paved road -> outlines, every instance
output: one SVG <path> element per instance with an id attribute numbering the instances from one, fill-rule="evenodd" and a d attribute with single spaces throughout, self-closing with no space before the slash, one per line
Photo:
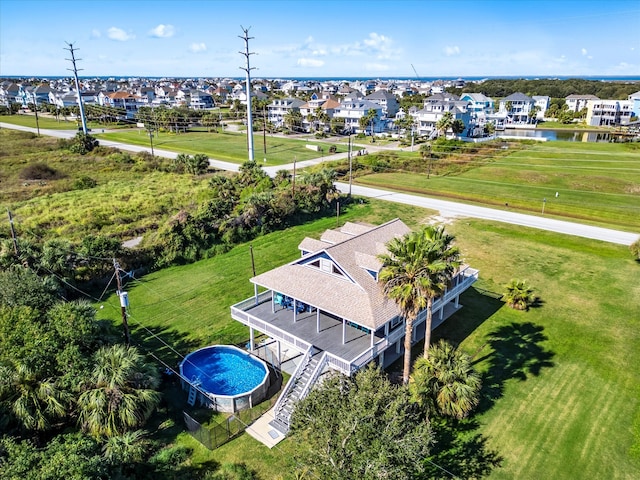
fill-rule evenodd
<path id="1" fill-rule="evenodd" d="M 352 195 L 374 198 L 426 208 L 439 211 L 442 217 L 467 217 L 491 220 L 534 228 L 624 245 L 629 245 L 639 238 L 639 233 L 627 232 L 537 216 L 465 204 L 449 201 L 361 186 L 352 185 Z M 148 147 L 131 145 L 105 140 L 99 140 L 101 145 L 115 147 L 123 150 L 135 152 L 150 151 Z M 297 162 L 296 167 L 300 168 L 339 158 L 345 158 L 347 154 L 343 153 L 310 160 Z M 40 134 L 63 138 L 71 138 L 77 133 L 72 130 L 53 130 L 41 129 Z M 223 170 L 238 171 L 239 164 L 210 159 L 211 166 Z M 293 170 L 293 164 L 288 164 L 275 167 L 266 167 L 265 169 L 272 177 L 279 169 Z M 32 132 L 36 132 L 34 128 L 18 126 L 0 122 L 0 127 Z M 168 158 L 175 158 L 178 153 L 158 149 L 154 149 L 154 154 Z M 347 193 L 349 189 L 348 184 L 339 182 L 335 184 L 341 192 Z"/>

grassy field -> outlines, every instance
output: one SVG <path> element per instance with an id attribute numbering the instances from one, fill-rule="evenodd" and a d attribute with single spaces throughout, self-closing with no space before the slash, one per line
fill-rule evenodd
<path id="1" fill-rule="evenodd" d="M 66 120 L 62 115 L 58 119 L 48 114 L 39 114 L 38 122 L 40 129 L 63 130 L 77 130 L 79 125 L 76 120 L 69 117 Z M 16 115 L 0 115 L 0 122 L 8 123 L 27 127 L 36 128 L 36 124 L 35 115 L 29 114 L 18 114 Z M 129 126 L 125 126 L 113 124 L 102 124 L 95 122 L 88 122 L 87 127 L 90 129 L 100 129 L 129 128 Z"/>
<path id="2" fill-rule="evenodd" d="M 411 173 L 380 173 L 358 177 L 356 181 L 362 184 L 456 199 L 536 214 L 542 214 L 543 202 L 545 207 L 544 215 L 573 219 L 585 223 L 593 223 L 625 230 L 640 231 L 640 144 L 628 144 L 560 142 L 537 143 L 503 157 L 488 160 L 481 165 L 459 174 L 442 176 Z"/>
<path id="3" fill-rule="evenodd" d="M 122 238 L 130 238 L 160 225 L 183 208 L 204 201 L 210 193 L 207 176 L 197 177 L 164 172 L 155 165 L 115 153 L 104 156 L 76 155 L 58 148 L 56 139 L 48 137 L 35 138 L 34 134 L 4 129 L 0 131 L 0 202 L 14 213 L 18 234 L 26 233 L 45 238 L 61 237 L 76 241 L 88 234 L 118 235 Z M 53 178 L 34 180 L 24 179 L 24 172 L 37 163 L 44 164 L 51 169 Z M 76 189 L 76 182 L 85 176 L 96 180 L 97 184 L 94 188 Z M 0 224 L 0 234 L 9 237 L 8 224 Z"/>
<path id="4" fill-rule="evenodd" d="M 191 154 L 203 153 L 215 159 L 239 163 L 247 161 L 247 138 L 245 133 L 225 132 L 220 133 L 201 131 L 192 131 L 178 134 L 162 132 L 154 140 L 154 147 L 160 149 Z M 299 161 L 317 158 L 328 154 L 329 144 L 312 140 L 301 140 L 278 137 L 266 136 L 267 152 L 265 156 L 263 148 L 263 136 L 257 132 L 254 136 L 254 145 L 255 159 L 262 164 L 270 166 L 291 163 L 296 159 Z M 146 132 L 134 130 L 114 133 L 98 134 L 97 138 L 139 145 L 150 146 L 149 138 Z M 323 152 L 308 149 L 304 145 L 311 145 L 322 147 Z M 337 144 L 337 153 L 346 151 L 345 146 Z M 267 161 L 263 162 L 264 157 Z"/>
<path id="5" fill-rule="evenodd" d="M 480 270 L 480 281 L 460 299 L 465 307 L 437 330 L 435 335 L 460 343 L 462 349 L 473 355 L 484 377 L 483 400 L 476 418 L 480 425 L 478 432 L 488 437 L 488 445 L 502 457 L 502 465 L 493 471 L 489 478 L 505 479 L 635 478 L 640 464 L 640 268 L 624 247 L 490 222 L 464 220 L 448 226 L 456 235 L 465 259 Z M 129 284 L 132 320 L 137 339 L 156 349 L 159 342 L 147 339 L 155 333 L 183 354 L 194 348 L 211 343 L 243 341 L 249 336 L 246 329 L 230 319 L 229 305 L 252 295 L 249 245 L 241 245 L 224 255 L 190 265 L 159 271 Z M 267 479 L 285 478 L 283 472 L 291 471 L 288 455 L 300 446 L 286 440 L 272 451 L 245 435 L 210 453 L 182 432 L 175 441 L 195 448 L 194 462 L 244 461 Z M 299 256 L 296 247 L 304 236 L 316 236 L 337 224 L 331 217 L 268 235 L 253 242 L 258 274 Z M 431 212 L 376 201 L 369 204 L 355 205 L 340 220 L 358 219 L 378 223 L 398 216 L 413 226 L 423 222 Z M 503 284 L 513 277 L 528 279 L 541 299 L 541 307 L 519 313 L 504 306 L 492 292 L 501 292 Z M 115 297 L 108 298 L 100 315 L 118 323 L 119 311 Z M 175 361 L 168 347 L 157 352 Z"/>

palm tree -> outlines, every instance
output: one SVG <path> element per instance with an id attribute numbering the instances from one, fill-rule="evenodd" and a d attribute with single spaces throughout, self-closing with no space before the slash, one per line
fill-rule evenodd
<path id="1" fill-rule="evenodd" d="M 441 134 L 446 135 L 446 133 L 452 126 L 454 119 L 453 114 L 449 111 L 444 113 L 442 117 L 436 122 L 436 128 L 440 135 Z"/>
<path id="2" fill-rule="evenodd" d="M 444 233 L 443 227 L 427 226 L 417 232 L 411 232 L 400 238 L 395 238 L 386 244 L 388 252 L 379 257 L 383 264 L 379 277 L 385 296 L 395 301 L 405 321 L 403 381 L 406 385 L 409 379 L 413 323 L 421 310 L 427 308 L 427 322 L 425 336 L 425 355 L 427 354 L 430 340 L 431 320 L 431 307 L 434 298 L 441 293 L 458 263 L 458 248 L 450 246 L 454 238 Z"/>
<path id="3" fill-rule="evenodd" d="M 160 394 L 155 390 L 159 384 L 158 374 L 155 368 L 145 362 L 144 358 L 134 346 L 114 345 L 98 350 L 94 356 L 95 363 L 91 377 L 91 386 L 81 394 L 78 400 L 79 414 L 79 422 L 84 430 L 96 436 L 113 437 L 144 424 L 160 401 Z"/>
<path id="4" fill-rule="evenodd" d="M 411 353 L 410 355 L 413 324 L 419 312 L 426 308 L 426 323 L 424 357 L 428 356 L 431 332 L 433 300 L 443 292 L 453 273 L 459 264 L 459 249 L 452 245 L 454 237 L 445 233 L 444 228 L 429 225 L 416 232 L 411 232 L 401 238 L 395 238 L 386 244 L 389 253 L 380 256 L 383 266 L 379 276 L 385 296 L 395 301 L 406 322 L 404 345 L 405 349 L 403 373 L 403 380 L 406 384 L 409 379 Z"/>
<path id="5" fill-rule="evenodd" d="M 297 128 L 299 129 L 302 123 L 302 115 L 299 110 L 290 109 L 284 116 L 284 121 L 288 128 L 293 131 Z"/>
<path id="6" fill-rule="evenodd" d="M 409 386 L 412 398 L 417 403 L 426 408 L 430 412 L 461 419 L 465 417 L 478 405 L 481 383 L 479 374 L 473 369 L 471 358 L 447 342 L 442 340 L 431 348 L 431 356 L 418 359 L 415 363 Z"/>
<path id="7" fill-rule="evenodd" d="M 44 431 L 51 427 L 51 420 L 64 417 L 69 399 L 69 395 L 58 387 L 56 383 L 50 379 L 41 379 L 37 373 L 27 366 L 21 363 L 16 363 L 15 368 L 0 367 L 0 399 L 6 400 L 13 415 L 25 429 Z"/>
<path id="8" fill-rule="evenodd" d="M 528 310 L 531 305 L 535 302 L 535 297 L 533 294 L 533 288 L 529 286 L 525 280 L 512 279 L 505 287 L 505 292 L 502 297 L 509 306 L 517 310 Z"/>
<path id="9" fill-rule="evenodd" d="M 423 285 L 423 293 L 426 297 L 426 323 L 424 349 L 423 356 L 428 358 L 432 326 L 432 311 L 433 301 L 442 294 L 450 282 L 455 271 L 460 264 L 459 249 L 453 245 L 455 237 L 446 233 L 443 227 L 428 226 L 420 232 L 424 236 L 423 243 L 428 246 L 425 255 L 425 265 Z"/>

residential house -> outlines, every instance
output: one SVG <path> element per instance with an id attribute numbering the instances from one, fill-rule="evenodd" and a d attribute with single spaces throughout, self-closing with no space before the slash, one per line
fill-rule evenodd
<path id="1" fill-rule="evenodd" d="M 190 97 L 189 108 L 196 110 L 207 110 L 215 108 L 215 103 L 211 94 L 200 90 L 190 90 Z"/>
<path id="2" fill-rule="evenodd" d="M 382 112 L 385 119 L 393 118 L 397 113 L 399 108 L 399 104 L 395 96 L 391 93 L 386 90 L 381 89 L 374 92 L 366 96 L 364 99 L 370 101 L 379 105 L 382 107 Z"/>
<path id="3" fill-rule="evenodd" d="M 640 117 L 640 91 L 638 91 L 628 96 L 628 100 L 632 102 L 632 108 L 633 116 L 638 117 Z"/>
<path id="4" fill-rule="evenodd" d="M 285 98 L 283 99 L 274 99 L 271 104 L 269 104 L 267 108 L 268 112 L 268 121 L 273 124 L 277 128 L 282 128 L 285 124 L 285 118 L 288 113 L 292 111 L 300 111 L 300 108 L 306 103 L 301 100 L 293 98 Z"/>
<path id="5" fill-rule="evenodd" d="M 313 93 L 309 101 L 300 106 L 300 110 L 303 120 L 303 129 L 308 132 L 317 130 L 318 124 L 317 116 L 318 110 L 326 113 L 329 119 L 333 117 L 335 109 L 340 106 L 340 102 L 338 102 L 335 96 L 334 96 L 325 92 L 321 94 Z M 328 130 L 328 125 L 324 125 L 324 129 Z"/>
<path id="6" fill-rule="evenodd" d="M 381 133 L 384 129 L 385 123 L 383 119 L 383 110 L 381 105 L 367 100 L 357 98 L 354 96 L 344 98 L 340 103 L 339 107 L 334 110 L 334 118 L 340 118 L 344 120 L 344 125 L 345 131 L 352 133 L 367 133 L 371 131 L 369 126 L 365 129 L 360 129 L 360 119 L 367 115 L 370 110 L 376 111 L 376 117 L 373 121 L 373 133 Z"/>
<path id="7" fill-rule="evenodd" d="M 500 100 L 499 105 L 499 113 L 506 113 L 506 124 L 525 124 L 530 123 L 529 113 L 533 110 L 535 103 L 534 99 L 520 92 L 516 92 Z"/>
<path id="8" fill-rule="evenodd" d="M 139 106 L 139 102 L 137 97 L 130 93 L 125 91 L 120 91 L 116 92 L 107 93 L 101 92 L 98 95 L 98 103 L 102 106 L 106 106 L 125 110 L 125 114 L 126 118 L 130 119 L 134 118 Z"/>
<path id="9" fill-rule="evenodd" d="M 473 124 L 471 113 L 468 109 L 468 101 L 459 100 L 457 96 L 443 92 L 427 98 L 424 102 L 424 108 L 412 113 L 417 127 L 417 134 L 420 136 L 428 136 L 433 137 L 437 136 L 437 124 L 448 111 L 452 114 L 454 120 L 458 119 L 463 122 L 467 133 Z"/>
<path id="10" fill-rule="evenodd" d="M 570 111 L 576 113 L 587 107 L 587 102 L 590 100 L 599 100 L 598 96 L 590 95 L 581 95 L 573 94 L 565 97 L 565 103 Z"/>
<path id="11" fill-rule="evenodd" d="M 255 295 L 231 307 L 231 317 L 249 327 L 250 349 L 256 351 L 255 333 L 259 332 L 268 336 L 275 352 L 274 364 L 281 365 L 286 350 L 288 357 L 297 357 L 297 367 L 275 406 L 275 419 L 271 426 L 287 434 L 293 403 L 306 395 L 323 372 L 337 371 L 349 376 L 372 361 L 385 368 L 402 355 L 405 329 L 404 319 L 395 303 L 385 297 L 377 279 L 383 266 L 377 255 L 386 252 L 386 243 L 411 231 L 402 221 L 396 219 L 382 225 L 376 226 L 347 222 L 342 228 L 326 231 L 319 239 L 305 238 L 299 246 L 301 257 L 287 264 L 253 277 L 251 281 L 255 286 Z M 477 280 L 479 271 L 463 265 L 456 272 L 451 283 L 442 296 L 433 301 L 433 329 L 460 309 L 459 296 Z M 426 309 L 417 314 L 411 339 L 414 344 L 424 338 Z"/>
<path id="12" fill-rule="evenodd" d="M 588 100 L 587 107 L 586 123 L 590 126 L 617 126 L 629 124 L 633 115 L 634 101 L 630 100 Z"/>
<path id="13" fill-rule="evenodd" d="M 0 86 L 0 104 L 4 105 L 8 107 L 13 103 L 22 103 L 19 95 L 20 88 L 17 84 L 13 82 L 5 81 Z"/>
<path id="14" fill-rule="evenodd" d="M 541 120 L 543 119 L 550 104 L 550 96 L 531 96 L 535 103 L 536 109 L 537 107 L 536 120 Z"/>

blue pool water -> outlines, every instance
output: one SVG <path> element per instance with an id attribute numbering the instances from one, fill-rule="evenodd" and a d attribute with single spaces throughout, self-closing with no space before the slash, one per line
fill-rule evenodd
<path id="1" fill-rule="evenodd" d="M 222 346 L 213 346 L 198 350 L 188 355 L 182 363 L 182 374 L 188 381 L 198 377 L 201 382 L 201 388 L 208 392 L 219 395 L 232 396 L 248 392 L 252 390 L 264 381 L 267 372 L 265 367 L 259 362 L 248 355 L 234 348 Z"/>

